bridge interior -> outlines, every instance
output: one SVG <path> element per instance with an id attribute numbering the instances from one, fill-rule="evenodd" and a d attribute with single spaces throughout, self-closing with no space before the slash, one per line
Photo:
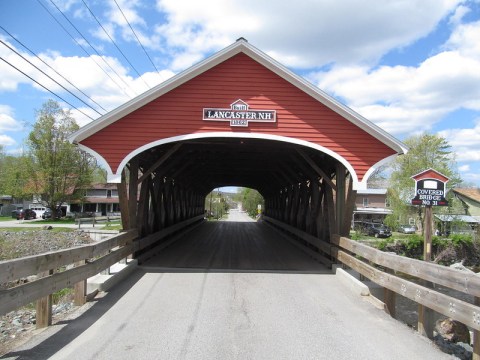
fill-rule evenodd
<path id="1" fill-rule="evenodd" d="M 146 268 L 162 269 L 166 271 L 189 271 L 193 272 L 214 271 L 266 271 L 322 273 L 331 272 L 326 267 L 307 255 L 283 236 L 276 230 L 262 222 L 256 222 L 249 218 L 247 214 L 239 212 L 236 208 L 230 211 L 229 221 L 205 222 L 198 227 L 182 236 L 173 244 L 144 262 L 141 267 Z"/>
<path id="2" fill-rule="evenodd" d="M 147 236 L 191 218 L 201 216 L 205 211 L 205 197 L 215 188 L 225 186 L 249 187 L 258 190 L 265 200 L 264 218 L 280 222 L 312 236 L 314 240 L 306 244 L 315 251 L 321 249 L 321 243 L 330 241 L 331 235 L 348 233 L 354 201 L 353 181 L 345 166 L 332 157 L 318 150 L 286 142 L 252 138 L 216 137 L 194 139 L 160 145 L 148 149 L 132 158 L 127 166 L 129 179 L 124 172 L 122 183 L 119 187 L 120 204 L 125 228 L 137 228 L 141 236 Z"/>
<path id="3" fill-rule="evenodd" d="M 205 195 L 215 188 L 230 185 L 254 188 L 266 197 L 293 183 L 299 183 L 318 176 L 296 150 L 301 148 L 315 163 L 319 163 L 325 174 L 331 175 L 335 173 L 336 161 L 325 154 L 305 147 L 278 141 L 243 138 L 210 138 L 191 140 L 154 147 L 142 153 L 139 157 L 139 166 L 143 169 L 150 169 L 156 165 L 159 159 L 166 159 L 156 171 L 156 175 L 174 179 L 194 190 Z"/>

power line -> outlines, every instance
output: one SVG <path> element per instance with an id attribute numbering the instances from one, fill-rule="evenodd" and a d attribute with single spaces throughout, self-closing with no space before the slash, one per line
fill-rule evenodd
<path id="1" fill-rule="evenodd" d="M 124 88 L 117 83 L 112 77 L 98 62 L 75 38 L 60 22 L 40 0 L 36 0 L 49 14 L 57 23 L 73 40 L 87 55 L 112 81 L 115 85 L 119 88 L 129 97 L 131 96 L 126 92 Z M 97 54 L 102 60 L 120 79 L 128 88 L 129 86 L 108 63 L 88 41 L 76 28 L 56 5 L 50 0 L 52 3 L 58 10 L 77 31 L 90 46 Z M 130 88 L 135 94 L 135 92 Z"/>
<path id="2" fill-rule="evenodd" d="M 116 43 L 103 26 L 93 12 L 88 6 L 84 0 L 82 0 L 83 3 L 93 17 L 108 37 L 112 43 L 117 49 L 124 58 L 137 74 L 143 81 L 147 87 L 147 88 L 151 88 L 141 76 L 140 74 L 130 61 L 128 59 L 126 56 Z"/>
<path id="3" fill-rule="evenodd" d="M 136 93 L 125 81 L 111 66 L 96 49 L 86 38 L 80 31 L 70 20 L 61 9 L 57 6 L 53 0 L 49 0 L 68 22 L 96 53 L 103 61 L 117 76 L 121 81 L 137 95 Z"/>
<path id="4" fill-rule="evenodd" d="M 9 32 L 2 26 L 0 24 L 0 28 L 19 44 L 31 54 L 34 56 L 53 71 L 67 82 L 78 91 L 81 93 L 92 102 L 106 112 L 107 110 L 104 108 L 89 96 L 76 86 L 70 81 L 51 66 L 46 62 L 19 40 Z"/>
<path id="5" fill-rule="evenodd" d="M 127 23 L 138 42 L 147 57 L 150 61 L 152 65 L 155 69 L 158 74 L 160 74 L 159 70 L 158 69 L 147 52 L 130 23 L 126 17 L 124 13 L 119 5 L 116 0 L 113 0 Z"/>
<path id="6" fill-rule="evenodd" d="M 52 91 L 24 72 L 19 69 L 9 62 L 2 57 L 0 55 L 0 60 L 4 61 L 5 63 L 9 65 L 16 70 L 21 73 L 35 83 L 58 98 L 62 101 L 66 103 L 87 117 L 92 120 L 94 120 L 93 118 L 79 109 L 63 98 Z"/>
<path id="7" fill-rule="evenodd" d="M 27 59 L 13 48 L 0 39 L 0 43 L 1 43 L 12 51 L 39 71 L 65 90 L 77 99 L 101 116 L 102 114 L 95 109 L 77 96 L 54 79 Z"/>

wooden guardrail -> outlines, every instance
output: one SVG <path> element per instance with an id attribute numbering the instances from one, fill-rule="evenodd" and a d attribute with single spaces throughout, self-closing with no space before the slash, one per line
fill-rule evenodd
<path id="1" fill-rule="evenodd" d="M 384 301 L 389 312 L 394 315 L 395 298 L 394 294 L 399 294 L 423 306 L 460 322 L 473 329 L 474 336 L 473 343 L 473 359 L 480 360 L 480 306 L 475 305 L 480 303 L 480 276 L 433 263 L 387 253 L 344 237 L 333 235 L 330 243 L 322 242 L 317 238 L 272 218 L 264 217 L 264 219 L 285 231 L 317 247 L 319 251 L 344 264 L 387 290 L 387 295 Z M 473 296 L 474 304 L 445 294 L 423 285 L 426 282 L 440 285 Z M 405 278 L 405 274 L 418 280 L 412 281 Z"/>
<path id="2" fill-rule="evenodd" d="M 96 223 L 113 221 L 122 219 L 121 218 L 121 216 L 116 215 L 98 216 L 97 216 L 93 215 L 95 216 L 80 218 L 75 218 L 75 223 L 78 224 L 79 229 L 81 225 L 82 224 L 84 224 L 91 223 L 94 228 Z"/>
<path id="3" fill-rule="evenodd" d="M 383 252 L 347 238 L 333 235 L 331 253 L 333 257 L 388 290 L 401 295 L 441 314 L 458 321 L 473 329 L 473 360 L 480 360 L 480 307 L 476 305 L 480 296 L 480 277 L 472 273 L 468 273 L 433 263 L 404 257 L 393 254 Z M 433 289 L 408 280 L 396 275 L 395 272 L 412 276 L 418 279 L 447 287 L 473 296 L 475 304 L 470 303 L 442 293 Z M 393 304 L 386 303 L 387 308 L 395 305 L 393 297 Z M 387 268 L 384 270 L 377 267 Z"/>
<path id="4" fill-rule="evenodd" d="M 0 262 L 0 284 L 15 281 L 31 275 L 40 275 L 37 280 L 6 289 L 0 290 L 0 316 L 8 312 L 37 300 L 48 305 L 43 309 L 47 314 L 47 319 L 51 310 L 51 302 L 45 299 L 55 292 L 65 288 L 75 286 L 76 290 L 75 298 L 85 300 L 86 279 L 99 273 L 135 252 L 139 251 L 180 230 L 196 222 L 203 220 L 203 214 L 171 226 L 149 236 L 138 239 L 137 230 L 133 229 L 108 239 L 89 245 L 32 256 Z"/>
<path id="5" fill-rule="evenodd" d="M 376 283 L 386 288 L 453 319 L 459 321 L 476 330 L 480 330 L 480 307 L 434 290 L 382 270 L 373 265 L 378 265 L 392 270 L 453 289 L 480 298 L 480 277 L 472 274 L 436 264 L 383 252 L 347 238 L 335 235 L 331 243 L 339 247 L 332 247 L 332 255 L 340 261 Z M 371 265 L 364 262 L 369 261 Z"/>

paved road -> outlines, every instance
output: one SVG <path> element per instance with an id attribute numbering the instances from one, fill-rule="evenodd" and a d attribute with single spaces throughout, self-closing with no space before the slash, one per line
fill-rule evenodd
<path id="1" fill-rule="evenodd" d="M 388 316 L 345 288 L 337 278 L 280 237 L 265 225 L 238 221 L 203 224 L 159 256 L 141 267 L 123 283 L 107 294 L 76 320 L 50 329 L 11 355 L 24 359 L 196 359 L 422 359 L 451 359 L 431 345 L 429 341 Z"/>

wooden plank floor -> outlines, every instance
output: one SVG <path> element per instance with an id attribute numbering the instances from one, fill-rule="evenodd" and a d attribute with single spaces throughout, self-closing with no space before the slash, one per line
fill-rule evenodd
<path id="1" fill-rule="evenodd" d="M 245 271 L 253 270 L 266 271 L 290 271 L 327 272 L 326 267 L 311 258 L 285 239 L 275 231 L 265 224 L 255 222 L 235 221 L 215 221 L 204 223 L 152 258 L 143 263 L 143 267 L 177 268 L 188 269 L 232 270 Z"/>

